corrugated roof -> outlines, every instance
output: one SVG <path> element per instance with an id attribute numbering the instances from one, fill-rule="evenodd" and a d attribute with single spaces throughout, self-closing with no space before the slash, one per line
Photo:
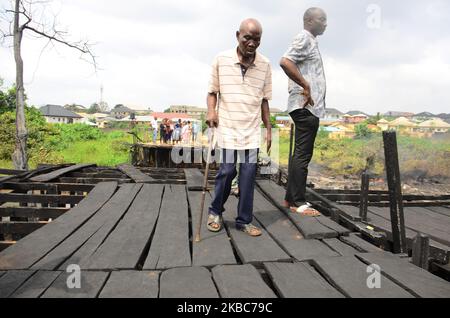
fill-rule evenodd
<path id="1" fill-rule="evenodd" d="M 50 117 L 60 117 L 79 118 L 83 118 L 83 117 L 73 112 L 68 110 L 61 106 L 57 105 L 48 105 L 44 106 L 39 109 L 41 113 L 45 116 Z"/>

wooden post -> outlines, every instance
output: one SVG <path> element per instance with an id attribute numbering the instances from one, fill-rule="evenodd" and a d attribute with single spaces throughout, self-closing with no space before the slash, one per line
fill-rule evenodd
<path id="1" fill-rule="evenodd" d="M 383 135 L 385 158 L 386 173 L 387 177 L 390 203 L 390 212 L 392 228 L 393 244 L 394 253 L 397 254 L 406 252 L 406 240 L 403 207 L 403 203 L 398 155 L 396 135 L 396 131 L 384 131 Z"/>
<path id="2" fill-rule="evenodd" d="M 428 270 L 429 247 L 429 238 L 428 236 L 421 233 L 418 233 L 414 240 L 413 244 L 412 257 L 412 262 L 413 264 L 426 270 Z"/>
<path id="3" fill-rule="evenodd" d="M 290 131 L 290 141 L 289 150 L 288 167 L 288 176 L 290 170 L 289 170 L 291 166 L 292 155 L 293 149 L 294 131 L 294 124 L 291 124 Z"/>
<path id="4" fill-rule="evenodd" d="M 369 184 L 369 173 L 365 170 L 364 170 L 361 177 L 361 181 L 360 202 L 360 214 L 359 212 L 362 221 L 367 221 L 368 204 Z"/>

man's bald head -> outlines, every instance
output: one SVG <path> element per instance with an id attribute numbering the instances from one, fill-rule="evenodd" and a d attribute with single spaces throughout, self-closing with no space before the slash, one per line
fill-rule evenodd
<path id="1" fill-rule="evenodd" d="M 323 34 L 327 26 L 327 16 L 324 10 L 320 8 L 314 7 L 313 7 L 306 10 L 303 17 L 304 27 L 304 28 L 310 32 L 315 36 Z"/>
<path id="2" fill-rule="evenodd" d="M 250 58 L 255 56 L 256 50 L 260 44 L 262 33 L 262 27 L 260 23 L 255 19 L 249 18 L 251 19 L 246 19 L 242 21 L 239 29 L 236 33 L 236 37 L 238 41 L 239 45 L 238 47 L 240 54 L 246 58 Z"/>
<path id="3" fill-rule="evenodd" d="M 248 19 L 243 20 L 240 25 L 239 32 L 246 31 L 251 31 L 249 30 L 255 31 L 259 31 L 257 32 L 262 33 L 262 27 L 259 21 L 257 20 L 252 18 L 248 18 Z"/>

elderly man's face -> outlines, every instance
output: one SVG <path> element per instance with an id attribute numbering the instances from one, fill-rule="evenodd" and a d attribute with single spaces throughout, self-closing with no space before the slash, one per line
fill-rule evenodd
<path id="1" fill-rule="evenodd" d="M 248 57 L 252 57 L 255 53 L 260 44 L 261 38 L 262 33 L 260 29 L 252 26 L 249 26 L 237 32 L 237 37 L 239 45 L 239 50 L 243 56 Z"/>

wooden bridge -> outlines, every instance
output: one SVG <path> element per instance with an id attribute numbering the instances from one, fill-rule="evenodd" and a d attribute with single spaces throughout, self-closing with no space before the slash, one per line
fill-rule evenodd
<path id="1" fill-rule="evenodd" d="M 317 195 L 332 199 L 332 194 L 314 192 L 310 198 L 324 215 L 314 218 L 301 216 L 290 212 L 280 206 L 284 193 L 283 187 L 272 181 L 258 178 L 254 207 L 255 224 L 263 228 L 263 236 L 252 238 L 234 228 L 234 221 L 238 199 L 232 195 L 226 204 L 225 229 L 218 233 L 212 233 L 202 226 L 201 242 L 195 243 L 192 239 L 199 216 L 203 173 L 198 169 L 165 169 L 141 168 L 125 165 L 115 169 L 84 165 L 45 167 L 33 172 L 20 173 L 0 179 L 0 215 L 4 218 L 0 228 L 4 249 L 0 254 L 0 297 L 57 297 L 236 298 L 316 297 L 337 298 L 350 297 L 375 298 L 450 297 L 450 282 L 412 264 L 408 255 L 390 253 L 389 216 L 383 207 L 370 207 L 369 220 L 362 222 L 355 207 L 335 199 L 332 207 L 317 199 Z M 406 208 L 405 216 L 410 250 L 417 231 L 430 235 L 430 261 L 443 272 L 447 274 L 450 243 L 450 210 L 447 206 Z M 81 270 L 81 289 L 69 288 L 67 282 L 73 273 L 66 270 L 75 263 Z M 367 269 L 374 263 L 382 270 L 377 288 L 368 283 L 374 272 Z M 205 205 L 210 205 L 211 197 L 208 192 Z M 212 185 L 215 172 L 211 172 L 210 179 Z M 208 216 L 205 208 L 203 220 Z"/>

